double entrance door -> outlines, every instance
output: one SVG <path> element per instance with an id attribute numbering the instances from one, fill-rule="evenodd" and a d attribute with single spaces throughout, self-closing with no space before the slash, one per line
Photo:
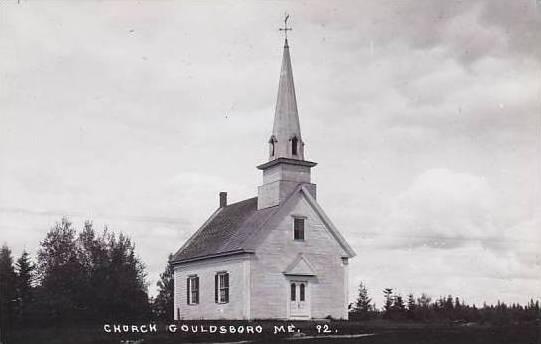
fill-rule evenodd
<path id="1" fill-rule="evenodd" d="M 291 280 L 289 285 L 290 311 L 290 318 L 310 318 L 310 298 L 308 285 L 308 281 L 304 280 Z"/>

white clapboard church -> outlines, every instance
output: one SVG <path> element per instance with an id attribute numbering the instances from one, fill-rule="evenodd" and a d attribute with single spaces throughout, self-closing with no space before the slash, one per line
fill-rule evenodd
<path id="1" fill-rule="evenodd" d="M 227 204 L 227 194 L 223 192 L 219 195 L 219 207 L 179 250 L 174 256 L 174 316 L 176 320 L 205 319 L 320 319 L 330 317 L 337 319 L 348 319 L 348 262 L 355 254 L 316 200 L 316 185 L 311 182 L 311 170 L 317 163 L 305 160 L 305 145 L 302 139 L 298 114 L 288 42 L 286 37 L 285 41 L 273 129 L 269 139 L 269 161 L 256 167 L 263 172 L 263 182 L 256 197 L 231 204 Z"/>

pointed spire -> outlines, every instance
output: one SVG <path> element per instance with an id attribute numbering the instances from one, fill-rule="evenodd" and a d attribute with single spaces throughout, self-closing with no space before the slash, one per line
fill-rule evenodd
<path id="1" fill-rule="evenodd" d="M 307 188 L 312 196 L 316 196 L 316 185 L 311 182 L 311 169 L 317 163 L 304 160 L 304 144 L 301 135 L 293 77 L 288 40 L 286 35 L 285 40 L 275 113 L 273 129 L 269 142 L 269 161 L 256 167 L 263 171 L 263 183 L 258 189 L 258 209 L 264 209 L 278 205 L 285 201 L 291 193 L 299 189 L 299 184 Z M 288 15 L 286 14 L 283 31 L 287 36 L 287 31 L 291 30 L 287 25 Z"/>
<path id="2" fill-rule="evenodd" d="M 273 129 L 271 138 L 269 142 L 271 146 L 270 153 L 270 161 L 281 157 L 293 159 L 304 160 L 304 144 L 301 137 L 300 124 L 298 114 L 297 106 L 289 46 L 287 37 L 284 44 L 283 56 L 277 97 Z"/>

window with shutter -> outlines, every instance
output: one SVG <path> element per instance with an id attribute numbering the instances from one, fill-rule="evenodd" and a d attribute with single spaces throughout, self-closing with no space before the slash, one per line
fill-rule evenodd
<path id="1" fill-rule="evenodd" d="M 199 277 L 196 275 L 192 276 L 187 277 L 187 304 L 198 304 L 199 302 Z"/>
<path id="2" fill-rule="evenodd" d="M 218 284 L 218 274 L 216 274 L 215 277 L 215 303 L 218 303 L 218 289 L 219 291 Z"/>
<path id="3" fill-rule="evenodd" d="M 193 302 L 196 304 L 200 303 L 199 302 L 199 278 L 197 275 L 194 279 L 194 288 L 192 288 L 196 290 L 192 291 L 193 297 Z"/>
<path id="4" fill-rule="evenodd" d="M 187 278 L 186 283 L 187 281 L 186 288 L 186 303 L 189 304 L 190 304 L 190 278 Z"/>
<path id="5" fill-rule="evenodd" d="M 218 303 L 228 303 L 229 301 L 229 274 L 226 272 L 220 272 L 215 275 L 215 302 Z"/>

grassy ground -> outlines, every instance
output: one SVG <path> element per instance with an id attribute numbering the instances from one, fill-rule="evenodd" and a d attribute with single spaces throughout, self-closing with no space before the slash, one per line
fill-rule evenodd
<path id="1" fill-rule="evenodd" d="M 443 324 L 400 323 L 381 321 L 357 322 L 272 322 L 264 321 L 242 322 L 201 322 L 184 322 L 190 325 L 204 325 L 207 330 L 210 325 L 218 326 L 222 325 L 233 326 L 261 325 L 263 329 L 263 334 L 217 334 L 169 333 L 165 331 L 165 324 L 158 324 L 158 333 L 144 334 L 110 334 L 103 331 L 102 325 L 88 326 L 76 326 L 60 328 L 46 328 L 20 329 L 9 334 L 8 339 L 4 344 L 46 343 L 51 344 L 77 343 L 81 344 L 92 343 L 128 343 L 132 341 L 138 344 L 147 344 L 162 343 L 167 344 L 182 343 L 225 342 L 247 341 L 261 343 L 355 343 L 378 344 L 396 343 L 403 344 L 463 344 L 491 343 L 500 344 L 541 344 L 540 329 L 536 324 L 526 324 L 501 327 L 476 325 L 466 326 Z M 274 326 L 288 325 L 295 324 L 295 334 L 273 334 Z M 327 328 L 330 333 L 318 333 L 317 325 L 321 325 L 320 332 Z M 352 337 L 347 335 L 374 334 L 370 336 Z"/>

